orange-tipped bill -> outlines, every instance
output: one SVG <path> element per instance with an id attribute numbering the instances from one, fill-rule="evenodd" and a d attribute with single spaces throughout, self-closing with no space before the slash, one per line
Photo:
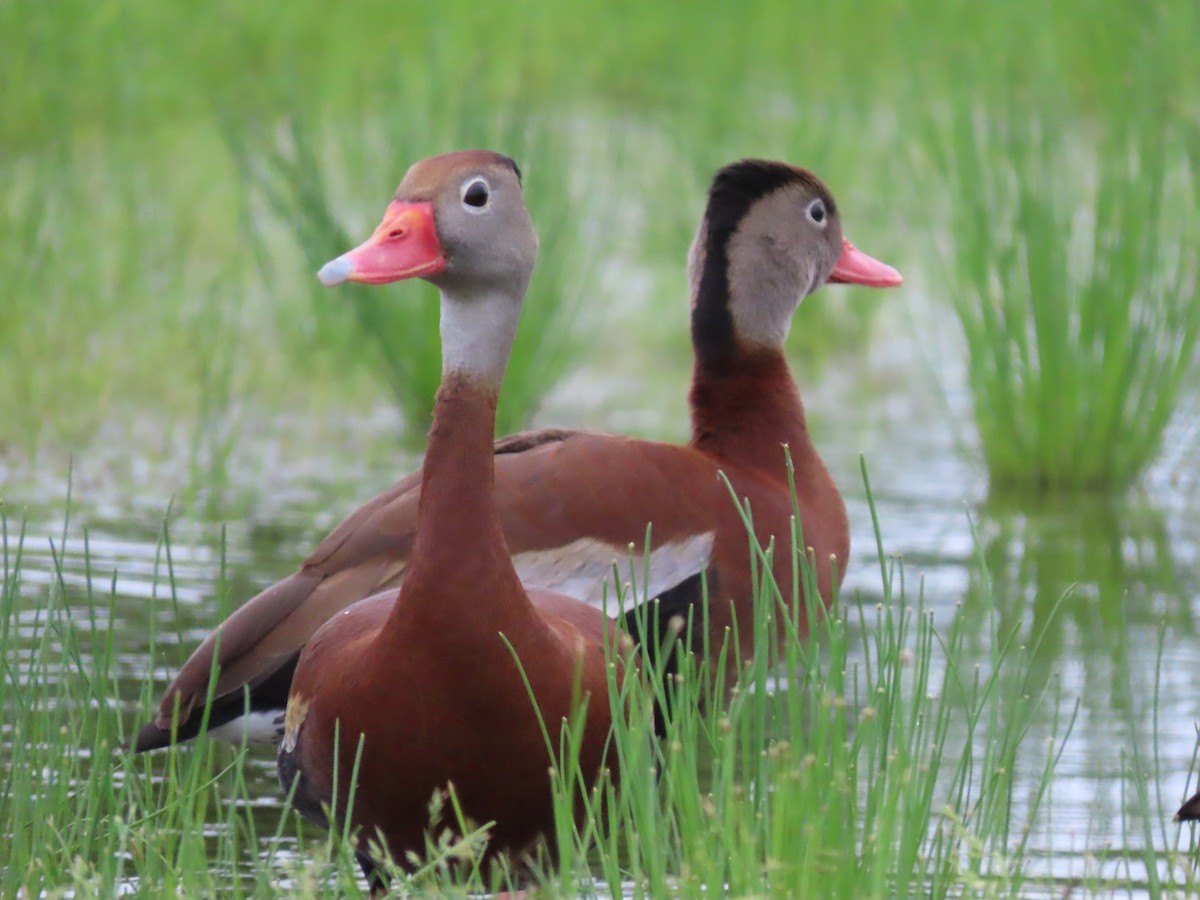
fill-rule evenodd
<path id="1" fill-rule="evenodd" d="M 843 237 L 843 250 L 833 271 L 828 279 L 828 283 L 851 283 L 874 287 L 891 287 L 900 285 L 903 279 L 900 273 L 892 267 L 860 251 L 848 240 Z"/>
<path id="2" fill-rule="evenodd" d="M 436 233 L 432 202 L 413 203 L 394 201 L 388 206 L 382 221 L 370 238 L 362 244 L 324 265 L 316 275 L 323 285 L 330 287 L 347 281 L 378 285 L 415 277 L 425 277 L 445 271 L 446 260 Z"/>

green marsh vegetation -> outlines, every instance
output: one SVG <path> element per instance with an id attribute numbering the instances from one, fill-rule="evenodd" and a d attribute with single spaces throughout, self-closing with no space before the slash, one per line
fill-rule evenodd
<path id="1" fill-rule="evenodd" d="M 981 122 L 969 109 L 958 109 L 938 161 L 954 197 L 952 278 L 954 308 L 962 325 L 970 359 L 970 383 L 982 451 L 993 485 L 1045 490 L 1123 489 L 1155 459 L 1181 394 L 1196 387 L 1195 349 L 1200 332 L 1200 305 L 1196 301 L 1200 230 L 1190 178 L 1194 168 L 1180 134 L 1149 128 L 1141 118 L 1112 125 L 1096 147 L 1084 147 L 1051 118 L 1012 110 Z"/>
<path id="2" fill-rule="evenodd" d="M 691 656 L 682 658 L 664 739 L 653 738 L 651 695 L 628 679 L 625 696 L 613 700 L 630 714 L 616 729 L 612 751 L 622 770 L 622 790 L 591 793 L 580 826 L 570 812 L 580 773 L 571 769 L 570 740 L 560 761 L 558 857 L 541 859 L 532 876 L 546 896 L 704 897 L 720 884 L 733 896 L 1017 896 L 1050 884 L 1036 842 L 1053 824 L 1054 769 L 1079 716 L 1078 704 L 1039 665 L 1048 626 L 1005 622 L 986 587 L 972 606 L 938 618 L 900 564 L 880 551 L 880 603 L 842 598 L 820 623 L 795 604 L 796 587 L 761 582 L 758 625 L 763 647 L 782 634 L 779 654 L 762 654 L 746 667 L 722 654 L 720 665 L 742 671 L 727 704 L 713 702 Z M 229 893 L 234 896 L 355 896 L 359 890 L 350 842 L 305 828 L 296 815 L 259 797 L 270 752 L 232 749 L 204 740 L 165 753 L 134 758 L 118 749 L 129 736 L 130 712 L 151 706 L 151 682 L 141 677 L 178 651 L 172 636 L 149 629 L 149 662 L 131 663 L 114 632 L 122 618 L 113 574 L 96 571 L 71 522 L 51 541 L 56 577 L 45 583 L 26 577 L 25 560 L 34 543 L 19 522 L 4 519 L 0 657 L 3 661 L 3 743 L 10 760 L 0 798 L 0 829 L 8 847 L 0 878 L 4 896 L 72 891 L 83 896 Z M 433 841 L 429 866 L 397 882 L 397 889 L 454 896 L 492 887 L 473 866 L 483 835 L 469 830 L 466 838 L 444 833 Z M 1069 882 L 1090 892 L 1147 887 L 1144 875 L 1099 861 Z M 153 581 L 153 604 L 177 605 L 172 548 L 164 531 Z M 1193 889 L 1191 870 L 1169 852 L 1170 890 Z M 1148 820 L 1157 801 L 1143 792 L 1129 801 Z M 764 572 L 769 553 L 795 552 L 796 541 L 757 550 Z M 68 553 L 83 560 L 84 578 L 60 565 Z M 456 820 L 452 801 L 432 807 L 449 826 Z M 1018 792 L 1016 774 L 1025 768 L 1041 774 Z M 1145 859 L 1152 884 L 1162 887 L 1152 851 Z M 636 593 L 638 564 L 632 561 L 628 576 Z"/>

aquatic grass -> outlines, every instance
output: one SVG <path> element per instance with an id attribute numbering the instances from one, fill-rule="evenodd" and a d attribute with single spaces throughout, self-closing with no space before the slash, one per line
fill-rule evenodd
<path id="1" fill-rule="evenodd" d="M 712 674 L 698 671 L 695 655 L 683 655 L 663 740 L 653 741 L 648 694 L 629 691 L 614 704 L 614 712 L 630 705 L 630 716 L 617 718 L 615 745 L 621 756 L 622 786 L 608 801 L 613 806 L 606 845 L 596 850 L 609 890 L 635 896 L 708 897 L 716 884 L 733 896 L 958 896 L 1005 896 L 1019 893 L 1029 877 L 1023 852 L 1029 831 L 1052 779 L 1054 761 L 1070 733 L 1073 713 L 1055 686 L 1029 693 L 1027 668 L 1037 648 L 1018 648 L 1012 634 L 994 634 L 986 667 L 977 665 L 965 646 L 966 621 L 957 615 L 945 634 L 936 626 L 921 597 L 907 597 L 900 566 L 883 567 L 884 597 L 878 605 L 836 603 L 834 615 L 820 622 L 797 602 L 798 592 L 770 583 L 769 560 L 774 551 L 802 556 L 802 541 L 779 547 L 751 547 L 760 563 L 755 646 L 782 648 L 741 662 L 724 647 L 719 662 L 741 673 L 727 704 L 703 702 Z M 1012 796 L 1016 756 L 1036 724 L 1045 739 L 1041 781 L 1024 805 Z M 658 657 L 647 655 L 652 685 L 660 675 Z"/>
<path id="2" fill-rule="evenodd" d="M 239 343 L 263 350 L 244 326 L 246 265 L 228 250 L 235 241 L 224 237 L 225 192 L 197 173 L 204 163 L 175 165 L 163 159 L 176 147 L 171 137 L 156 136 L 137 146 L 119 139 L 92 141 L 64 136 L 60 143 L 38 155 L 0 159 L 0 180 L 11 186 L 0 205 L 7 239 L 0 243 L 0 269 L 7 285 L 0 309 L 0 409 L 4 440 L 31 453 L 43 445 L 77 450 L 106 422 L 139 409 L 205 407 L 211 422 L 222 405 L 211 393 L 243 390 L 242 367 L 234 349 Z M 192 155 L 205 159 L 203 141 L 191 141 Z M 171 190 L 160 190 L 170 172 Z"/>
<path id="3" fill-rule="evenodd" d="M 1194 7 L 1185 3 L 1095 5 L 1073 0 L 1047 8 L 1027 1 L 997 5 L 927 0 L 874 0 L 854 16 L 836 7 L 798 8 L 781 2 L 755 2 L 734 9 L 716 0 L 697 2 L 689 15 L 636 3 L 587 0 L 567 10 L 549 0 L 527 4 L 518 12 L 462 3 L 427 4 L 365 0 L 331 18 L 325 5 L 311 0 L 275 5 L 231 9 L 229 18 L 197 21 L 188 3 L 129 2 L 116 13 L 79 0 L 52 4 L 18 0 L 0 7 L 0 28 L 25 38 L 0 60 L 0 142 L 18 152 L 42 145 L 69 127 L 99 131 L 115 121 L 140 130 L 204 116 L 213 108 L 239 108 L 248 90 L 293 91 L 328 109 L 373 90 L 377 71 L 408 65 L 412 74 L 453 80 L 457 71 L 474 66 L 484 82 L 510 88 L 519 85 L 529 103 L 597 98 L 622 110 L 667 110 L 738 94 L 730 87 L 759 84 L 761 93 L 794 93 L 837 98 L 840 103 L 905 110 L 930 98 L 913 95 L 911 75 L 926 75 L 943 96 L 957 90 L 955 81 L 935 79 L 953 67 L 969 64 L 984 78 L 1036 59 L 1092 109 L 1115 110 L 1126 97 L 1127 76 L 1141 54 L 1138 36 L 1150 27 L 1173 34 L 1177 49 L 1186 49 L 1197 22 Z M 1200 65 L 1191 53 L 1173 58 L 1183 84 L 1200 84 Z M 721 120 L 737 129 L 745 110 L 732 101 Z M 1036 14 L 1037 32 L 1022 27 Z M 431 49 L 440 54 L 435 65 L 427 62 Z"/>
<path id="4" fill-rule="evenodd" d="M 947 125 L 930 124 L 925 147 L 934 170 L 944 175 L 944 189 L 952 198 L 947 268 L 951 301 L 965 338 L 969 361 L 969 381 L 981 449 L 992 485 L 1040 490 L 1121 489 L 1130 484 L 1154 458 L 1181 393 L 1194 385 L 1194 353 L 1200 329 L 1200 307 L 1195 303 L 1198 219 L 1182 191 L 1192 190 L 1178 132 L 1136 119 L 1111 123 L 1095 143 L 1065 119 L 1012 106 L 980 116 L 974 103 L 958 103 Z"/>
<path id="5" fill-rule="evenodd" d="M 802 534 L 781 543 L 752 547 L 758 576 L 756 644 L 774 649 L 742 661 L 731 639 L 707 672 L 692 654 L 680 654 L 678 674 L 663 683 L 664 654 L 641 655 L 645 677 L 630 676 L 613 695 L 617 721 L 609 756 L 621 776 L 619 790 L 605 780 L 590 792 L 578 767 L 578 721 L 547 740 L 555 766 L 558 852 L 539 855 L 525 877 L 506 870 L 485 875 L 478 864 L 487 823 L 466 823 L 452 796 L 435 801 L 430 814 L 443 824 L 431 834 L 425 862 L 415 873 L 396 873 L 395 891 L 457 896 L 533 881 L 546 896 L 785 896 L 1015 896 L 1046 883 L 1040 855 L 1056 765 L 1071 735 L 1077 704 L 1038 665 L 1055 610 L 1030 630 L 1005 618 L 986 578 L 972 603 L 938 621 L 900 562 L 880 552 L 879 602 L 839 599 L 823 620 L 797 603 L 799 585 L 773 585 L 768 561 L 779 551 L 802 557 Z M 163 753 L 132 756 L 120 749 L 155 698 L 151 673 L 165 652 L 164 635 L 147 634 L 147 657 L 136 662 L 118 648 L 114 630 L 130 600 L 119 595 L 117 574 L 100 571 L 69 515 L 52 543 L 52 581 L 44 586 L 27 577 L 28 536 L 23 526 L 0 516 L 0 697 L 5 764 L 0 772 L 0 895 L 128 892 L 134 895 L 357 896 L 362 886 L 347 832 L 318 833 L 287 808 L 262 802 L 264 755 L 202 740 Z M 1130 793 L 1128 827 L 1148 833 L 1147 863 L 1161 858 L 1170 870 L 1162 890 L 1188 890 L 1194 879 L 1160 832 L 1145 830 L 1164 800 L 1142 786 Z M 154 598 L 165 612 L 175 609 L 174 553 L 164 528 Z M 1135 875 L 1106 870 L 1087 883 L 1097 894 L 1113 890 Z M 1140 745 L 1127 777 L 1157 765 L 1157 743 Z M 637 555 L 619 579 L 636 592 L 644 580 Z M 654 705 L 667 710 L 665 737 L 654 737 Z M 1039 773 L 1017 793 L 1017 772 Z"/>
<path id="6" fill-rule="evenodd" d="M 1192 791 L 1166 787 L 1196 768 L 1186 751 L 1168 764 L 1162 752 L 1172 730 L 1171 716 L 1162 713 L 1163 678 L 1180 667 L 1165 661 L 1167 635 L 1192 633 L 1193 621 L 1187 590 L 1178 584 L 1181 568 L 1172 557 L 1172 544 L 1164 515 L 1136 491 L 1123 496 L 1095 495 L 1077 497 L 1066 507 L 1052 498 L 990 497 L 979 511 L 978 562 L 973 566 L 964 606 L 968 616 L 985 612 L 984 595 L 995 598 L 995 614 L 1003 629 L 1017 629 L 1023 642 L 1041 634 L 1030 673 L 1039 687 L 1072 668 L 1088 721 L 1078 731 L 1099 737 L 1074 748 L 1075 762 L 1064 776 L 1073 781 L 1083 756 L 1086 771 L 1113 771 L 1120 777 L 1111 797 L 1096 796 L 1096 812 L 1107 807 L 1122 838 L 1096 854 L 1088 878 L 1122 867 L 1130 881 L 1151 896 L 1172 895 L 1176 882 L 1194 882 L 1196 870 L 1186 859 L 1196 851 L 1163 853 L 1162 848 L 1194 845 L 1194 836 L 1171 821 L 1175 808 Z M 1105 649 L 1081 667 L 1072 666 L 1071 644 Z"/>
<path id="7" fill-rule="evenodd" d="M 279 879 L 308 877 L 322 884 L 335 883 L 338 869 L 343 873 L 343 890 L 356 891 L 352 856 L 333 865 L 320 857 L 289 868 L 272 859 L 279 846 L 294 846 L 296 832 L 260 835 L 253 817 L 246 814 L 258 801 L 247 788 L 245 751 L 234 752 L 204 739 L 157 758 L 131 756 L 125 749 L 129 711 L 149 709 L 151 682 L 131 679 L 113 636 L 121 602 L 115 589 L 117 578 L 92 570 L 86 529 L 82 535 L 85 582 L 77 589 L 65 569 L 70 520 L 67 514 L 61 535 L 52 541 L 53 581 L 43 589 L 23 582 L 27 536 L 23 525 L 16 529 L 0 508 L 3 572 L 0 612 L 1 742 L 4 748 L 3 790 L 0 794 L 0 832 L 4 837 L 0 859 L 0 895 L 110 896 L 117 892 L 134 896 L 207 895 L 260 896 L 280 893 Z M 170 591 L 169 555 L 164 547 L 163 589 Z M 247 867 L 247 860 L 260 860 L 261 868 Z"/>

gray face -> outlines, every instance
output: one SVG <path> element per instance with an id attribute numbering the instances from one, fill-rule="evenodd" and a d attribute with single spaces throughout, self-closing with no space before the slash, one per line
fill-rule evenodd
<path id="1" fill-rule="evenodd" d="M 415 203 L 432 202 L 437 235 L 447 262 L 446 271 L 429 279 L 440 287 L 478 288 L 488 285 L 522 293 L 536 260 L 538 242 L 525 205 L 519 176 L 511 159 L 487 150 L 466 150 L 425 159 L 411 166 L 396 192 L 395 199 Z"/>
<path id="2" fill-rule="evenodd" d="M 397 193 L 397 200 L 432 203 L 437 236 L 446 265 L 443 272 L 426 277 L 439 288 L 441 296 L 441 330 L 444 371 L 458 373 L 498 388 L 508 360 L 522 302 L 536 260 L 538 243 L 525 203 L 518 174 L 509 159 L 486 151 L 467 151 L 422 161 L 409 170 Z"/>
<path id="3" fill-rule="evenodd" d="M 842 230 L 836 212 L 828 208 L 820 194 L 802 185 L 786 185 L 764 197 L 752 206 L 730 238 L 728 247 L 730 298 L 730 309 L 738 339 L 745 343 L 775 347 L 782 345 L 787 335 L 792 318 L 802 299 L 824 283 L 832 272 L 842 252 Z"/>
<path id="4" fill-rule="evenodd" d="M 503 288 L 517 296 L 523 295 L 537 257 L 538 241 L 524 201 L 520 182 L 510 167 L 493 165 L 465 167 L 447 174 L 444 184 L 433 199 L 437 233 L 447 260 L 446 271 L 430 279 L 441 288 L 459 289 L 486 284 L 496 288 Z"/>

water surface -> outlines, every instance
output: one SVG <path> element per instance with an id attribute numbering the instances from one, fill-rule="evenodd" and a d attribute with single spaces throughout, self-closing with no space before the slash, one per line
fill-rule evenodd
<path id="1" fill-rule="evenodd" d="M 919 591 L 941 627 L 961 608 L 968 617 L 968 646 L 987 662 L 994 634 L 1017 630 L 1022 642 L 1040 641 L 1034 675 L 1045 686 L 1057 680 L 1068 709 L 1078 702 L 1078 716 L 1057 767 L 1050 796 L 1031 825 L 1036 867 L 1065 881 L 1104 873 L 1146 877 L 1138 853 L 1147 832 L 1158 851 L 1191 838 L 1169 819 L 1187 792 L 1200 714 L 1200 669 L 1194 663 L 1197 640 L 1197 569 L 1200 528 L 1194 481 L 1180 475 L 1194 419 L 1181 417 L 1162 460 L 1140 487 L 1121 499 L 992 496 L 970 449 L 970 415 L 953 338 L 892 313 L 867 353 L 837 360 L 806 396 L 819 447 L 847 499 L 854 546 L 842 594 L 874 602 L 883 596 L 873 526 L 860 471 L 860 453 L 867 459 L 886 554 L 902 563 L 911 597 Z M 413 466 L 415 459 L 391 448 L 395 418 L 384 412 L 315 430 L 347 436 L 344 440 L 279 441 L 279 431 L 305 427 L 291 420 L 266 421 L 240 442 L 223 483 L 196 488 L 195 470 L 182 468 L 170 444 L 142 457 L 138 443 L 105 442 L 73 463 L 71 521 L 64 535 L 65 466 L 0 462 L 8 514 L 27 518 L 25 583 L 49 584 L 55 576 L 54 554 L 62 554 L 68 587 L 86 585 L 83 536 L 86 531 L 92 578 L 102 585 L 115 578 L 114 620 L 124 701 L 131 726 L 148 714 L 136 701 L 147 678 L 158 694 L 176 666 L 229 608 L 290 571 L 339 518 Z M 550 399 L 540 424 L 585 422 L 675 438 L 684 432 L 683 400 L 637 390 L 637 377 L 606 382 L 600 373 L 581 373 Z M 1024 745 L 1016 793 L 1019 816 L 1040 780 L 1055 710 L 1046 704 Z M 271 835 L 281 801 L 271 752 L 254 750 L 248 767 L 261 834 Z M 1131 794 L 1139 779 L 1150 793 L 1153 820 L 1141 823 Z M 158 669 L 146 668 L 151 645 L 157 647 Z M 162 552 L 164 526 L 170 529 L 170 559 Z"/>

